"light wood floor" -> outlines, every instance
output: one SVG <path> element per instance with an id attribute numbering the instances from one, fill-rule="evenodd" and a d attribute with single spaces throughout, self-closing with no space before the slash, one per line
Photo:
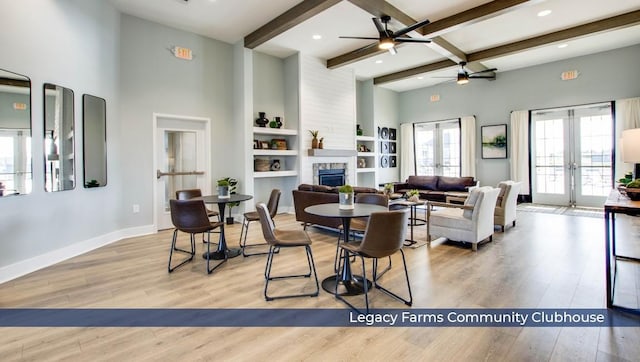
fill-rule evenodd
<path id="1" fill-rule="evenodd" d="M 0 328 L 0 361 L 33 360 L 79 361 L 98 360 L 130 361 L 217 360 L 326 360 L 533 361 L 587 361 L 622 360 L 637 361 L 640 354 L 640 328 L 353 328 Z M 479 246 L 478 253 L 457 244 L 438 243 L 414 249 L 405 248 L 414 295 L 414 308 L 600 308 L 604 307 L 604 224 L 602 219 L 519 212 L 518 225 L 494 236 L 494 242 Z M 318 298 L 301 298 L 266 302 L 263 297 L 265 256 L 234 258 L 211 275 L 206 275 L 203 259 L 199 258 L 170 274 L 166 270 L 171 231 L 164 231 L 157 234 L 124 240 L 9 282 L 0 285 L 0 307 L 170 308 L 344 308 L 343 304 L 322 290 Z M 312 247 L 320 279 L 332 274 L 336 235 L 310 227 L 309 232 L 314 242 Z M 640 272 L 636 269 L 628 273 L 626 286 L 618 288 L 618 298 L 637 307 L 640 293 Z M 303 253 L 288 252 L 275 259 L 279 270 L 289 270 L 304 264 Z M 372 307 L 404 308 L 403 304 L 377 291 L 372 291 Z M 392 269 L 382 280 L 397 288 L 404 286 L 399 254 Z M 619 235 L 637 243 L 639 232 L 632 220 L 620 218 Z M 297 291 L 310 289 L 303 279 L 274 285 L 276 291 Z M 299 228 L 292 215 L 277 215 L 278 228 Z M 227 228 L 229 244 L 237 247 L 240 224 Z M 255 242 L 262 240 L 259 225 L 254 223 L 249 238 Z M 425 227 L 416 227 L 416 238 L 425 239 Z"/>

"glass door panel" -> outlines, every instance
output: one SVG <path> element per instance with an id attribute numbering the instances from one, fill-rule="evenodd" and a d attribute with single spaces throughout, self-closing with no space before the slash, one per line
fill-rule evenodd
<path id="1" fill-rule="evenodd" d="M 537 203 L 567 206 L 571 205 L 586 206 L 601 206 L 612 187 L 612 140 L 613 124 L 610 105 L 609 103 L 569 108 L 552 111 L 538 111 L 532 113 L 532 151 L 534 155 L 532 164 L 533 170 L 533 202 Z"/>
<path id="2" fill-rule="evenodd" d="M 415 147 L 416 163 L 417 175 L 433 175 L 456 176 L 460 176 L 460 126 L 458 120 L 448 121 L 424 123 L 417 123 L 414 125 Z"/>

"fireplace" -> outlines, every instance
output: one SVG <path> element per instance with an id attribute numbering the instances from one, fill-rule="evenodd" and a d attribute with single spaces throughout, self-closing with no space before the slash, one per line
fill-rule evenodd
<path id="1" fill-rule="evenodd" d="M 323 169 L 318 171 L 319 184 L 329 186 L 340 186 L 345 184 L 345 169 Z"/>
<path id="2" fill-rule="evenodd" d="M 316 184 L 331 186 L 341 186 L 349 183 L 349 172 L 347 163 L 333 162 L 331 163 L 313 163 L 312 167 L 313 175 L 313 183 Z"/>

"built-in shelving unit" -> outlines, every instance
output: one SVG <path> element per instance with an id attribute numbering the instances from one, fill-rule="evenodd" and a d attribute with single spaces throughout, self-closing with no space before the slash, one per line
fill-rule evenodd
<path id="1" fill-rule="evenodd" d="M 358 185 L 372 187 L 375 185 L 376 164 L 377 157 L 376 156 L 376 139 L 372 136 L 356 136 L 356 147 L 357 151 L 356 170 L 358 174 Z"/>
<path id="2" fill-rule="evenodd" d="M 297 158 L 299 153 L 297 149 L 297 139 L 298 131 L 294 129 L 289 129 L 261 127 L 253 127 L 254 143 L 254 148 L 253 152 L 254 164 L 254 169 L 253 178 L 286 177 L 297 176 Z M 287 149 L 272 149 L 274 140 L 280 141 L 286 144 Z M 269 168 L 265 169 L 265 162 L 268 162 Z M 273 166 L 276 161 L 279 166 Z M 262 148 L 267 146 L 270 148 Z"/>

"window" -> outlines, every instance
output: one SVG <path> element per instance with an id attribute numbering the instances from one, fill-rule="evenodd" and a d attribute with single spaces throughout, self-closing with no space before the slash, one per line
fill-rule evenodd
<path id="1" fill-rule="evenodd" d="M 420 123 L 414 124 L 414 136 L 416 168 L 417 175 L 438 175 L 459 177 L 461 172 L 460 149 L 460 121 L 457 119 L 436 122 Z"/>

